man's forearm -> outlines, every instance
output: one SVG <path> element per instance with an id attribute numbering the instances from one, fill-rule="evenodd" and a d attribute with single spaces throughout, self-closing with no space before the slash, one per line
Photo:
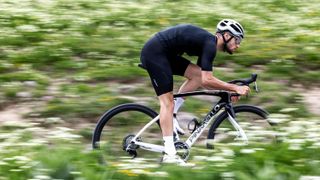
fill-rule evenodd
<path id="1" fill-rule="evenodd" d="M 229 91 L 235 91 L 235 89 L 236 85 L 228 83 L 225 82 L 220 80 L 217 78 L 212 76 L 208 79 L 202 84 L 203 86 L 204 87 L 208 89 L 226 90 Z"/>

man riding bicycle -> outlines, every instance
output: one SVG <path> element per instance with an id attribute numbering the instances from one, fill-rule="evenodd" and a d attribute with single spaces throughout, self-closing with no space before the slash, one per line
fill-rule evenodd
<path id="1" fill-rule="evenodd" d="M 185 162 L 177 156 L 174 144 L 173 131 L 183 134 L 184 133 L 177 123 L 173 116 L 178 110 L 183 103 L 184 99 L 178 98 L 174 100 L 173 95 L 173 75 L 185 76 L 187 79 L 180 88 L 178 93 L 193 91 L 200 87 L 211 89 L 215 89 L 233 91 L 241 95 L 246 95 L 251 90 L 246 86 L 240 86 L 222 81 L 212 75 L 212 64 L 217 52 L 222 51 L 231 54 L 239 47 L 241 42 L 244 37 L 244 30 L 238 22 L 230 19 L 224 19 L 218 23 L 216 35 L 214 35 L 203 29 L 192 25 L 178 25 L 159 32 L 148 41 L 144 46 L 141 52 L 141 63 L 146 68 L 151 79 L 152 84 L 159 99 L 160 103 L 160 122 L 164 143 L 165 153 L 161 162 L 168 163 L 176 163 L 181 164 Z M 190 56 L 198 56 L 197 65 L 182 57 L 182 53 L 186 53 Z M 233 97 L 233 100 L 236 101 L 238 97 Z"/>

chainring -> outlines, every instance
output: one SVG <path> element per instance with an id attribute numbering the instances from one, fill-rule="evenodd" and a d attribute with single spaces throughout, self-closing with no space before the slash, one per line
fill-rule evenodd
<path id="1" fill-rule="evenodd" d="M 174 144 L 177 152 L 177 156 L 178 155 L 185 161 L 187 161 L 189 157 L 190 153 L 190 149 L 188 145 L 189 144 L 187 144 L 184 142 L 180 141 L 176 141 Z"/>

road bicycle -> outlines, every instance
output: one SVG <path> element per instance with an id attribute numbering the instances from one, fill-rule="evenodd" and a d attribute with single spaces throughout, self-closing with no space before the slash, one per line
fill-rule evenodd
<path id="1" fill-rule="evenodd" d="M 211 96 L 215 96 L 221 99 L 213 105 L 202 121 L 192 118 L 188 124 L 189 135 L 184 142 L 180 139 L 179 134 L 174 133 L 175 141 L 175 146 L 179 155 L 186 161 L 189 157 L 191 149 L 200 136 L 205 133 L 207 137 L 206 144 L 208 148 L 213 148 L 215 143 L 221 143 L 240 142 L 247 145 L 249 142 L 260 143 L 269 143 L 275 141 L 275 134 L 273 130 L 275 123 L 268 121 L 268 112 L 256 106 L 250 105 L 239 105 L 233 106 L 231 99 L 232 96 L 239 96 L 239 94 L 232 92 L 220 90 L 204 90 L 184 93 L 174 94 L 174 98 L 181 97 L 191 97 L 200 95 Z M 137 156 L 138 149 L 148 150 L 147 151 L 164 153 L 164 150 L 158 113 L 145 105 L 134 103 L 127 103 L 116 106 L 107 111 L 102 115 L 94 129 L 92 143 L 93 148 L 102 148 L 108 153 L 111 158 L 116 158 L 128 154 L 134 158 Z M 257 78 L 257 74 L 252 74 L 250 78 L 230 81 L 230 83 L 241 85 L 247 85 L 254 84 L 254 88 L 258 93 Z M 206 128 L 211 124 L 210 129 Z M 140 122 L 145 125 L 139 125 Z"/>

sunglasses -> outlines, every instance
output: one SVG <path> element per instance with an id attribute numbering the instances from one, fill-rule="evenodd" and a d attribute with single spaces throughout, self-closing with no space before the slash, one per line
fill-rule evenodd
<path id="1" fill-rule="evenodd" d="M 233 36 L 233 37 L 235 40 L 236 45 L 240 45 L 240 44 L 242 40 L 243 39 L 237 36 Z"/>

